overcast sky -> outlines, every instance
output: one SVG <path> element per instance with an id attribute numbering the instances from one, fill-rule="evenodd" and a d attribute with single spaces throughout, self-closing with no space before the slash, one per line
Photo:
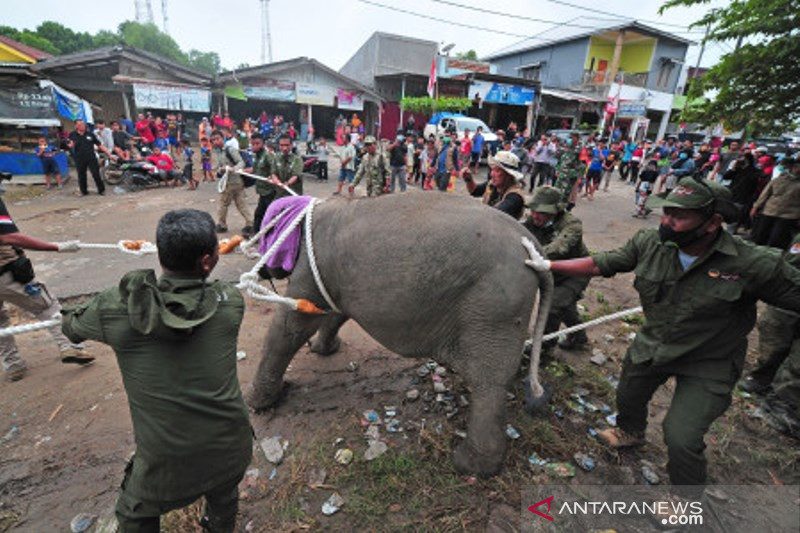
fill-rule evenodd
<path id="1" fill-rule="evenodd" d="M 587 10 L 592 9 L 612 12 L 642 21 L 666 31 L 673 31 L 699 42 L 703 33 L 688 34 L 687 24 L 701 16 L 702 8 L 669 10 L 664 16 L 657 15 L 661 2 L 650 0 L 619 0 L 601 3 L 588 0 L 563 0 L 584 9 L 559 4 L 554 0 L 507 0 L 503 2 L 482 0 L 448 0 L 444 3 L 433 0 L 333 0 L 269 0 L 269 9 L 273 56 L 275 61 L 302 56 L 312 57 L 338 70 L 375 31 L 400 34 L 455 45 L 453 53 L 473 49 L 482 56 L 554 27 L 551 23 L 537 22 L 464 9 L 461 5 L 502 12 L 511 15 L 584 25 L 603 25 L 611 23 L 611 17 Z M 195 49 L 218 52 L 225 70 L 243 63 L 261 64 L 261 22 L 259 0 L 166 0 L 169 33 L 184 50 Z M 4 0 L 2 24 L 32 29 L 45 20 L 55 20 L 77 31 L 115 30 L 121 21 L 135 19 L 135 0 Z M 701 66 L 713 65 L 723 52 L 732 50 L 729 43 L 708 45 Z M 382 4 L 426 16 L 502 32 L 498 33 L 463 27 L 387 9 L 370 4 Z M 150 0 L 156 24 L 162 28 L 162 0 Z M 695 65 L 700 46 L 692 46 L 686 59 L 689 65 Z M 712 0 L 712 5 L 720 5 L 725 0 Z"/>

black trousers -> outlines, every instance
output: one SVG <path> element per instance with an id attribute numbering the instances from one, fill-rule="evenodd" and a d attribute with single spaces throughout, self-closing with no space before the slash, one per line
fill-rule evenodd
<path id="1" fill-rule="evenodd" d="M 797 220 L 764 215 L 760 213 L 754 222 L 752 233 L 752 239 L 756 244 L 778 248 L 785 250 L 791 241 L 798 225 Z"/>
<path id="2" fill-rule="evenodd" d="M 78 178 L 79 188 L 82 195 L 88 194 L 87 179 L 87 168 L 91 173 L 97 188 L 98 194 L 104 194 L 105 188 L 100 176 L 98 161 L 96 157 L 93 156 L 86 159 L 76 158 L 75 161 Z"/>
<path id="3" fill-rule="evenodd" d="M 328 162 L 326 161 L 322 161 L 324 162 L 319 162 L 319 166 L 318 177 L 321 180 L 328 180 Z"/>
<path id="4" fill-rule="evenodd" d="M 259 195 L 259 200 L 254 214 L 253 231 L 256 232 L 260 230 L 262 221 L 267 210 L 269 206 L 275 198 L 275 193 L 269 193 L 265 195 Z"/>

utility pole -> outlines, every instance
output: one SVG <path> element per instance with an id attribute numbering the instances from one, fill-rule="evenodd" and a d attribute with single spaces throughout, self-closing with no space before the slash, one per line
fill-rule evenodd
<path id="1" fill-rule="evenodd" d="M 262 19 L 261 36 L 262 43 L 261 54 L 261 59 L 262 63 L 273 62 L 270 27 L 269 26 L 269 0 L 260 0 L 261 6 L 261 15 Z"/>
<path id="2" fill-rule="evenodd" d="M 162 15 L 163 25 L 163 31 L 165 34 L 169 34 L 168 23 L 168 0 L 161 0 Z"/>
<path id="3" fill-rule="evenodd" d="M 150 0 L 135 0 L 135 18 L 136 22 L 144 24 L 150 23 L 154 22 L 152 7 Z"/>

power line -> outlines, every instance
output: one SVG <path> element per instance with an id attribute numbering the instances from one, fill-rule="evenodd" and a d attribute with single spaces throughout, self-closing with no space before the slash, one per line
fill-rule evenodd
<path id="1" fill-rule="evenodd" d="M 564 22 L 556 21 L 506 13 L 493 10 L 460 4 L 456 2 L 452 2 L 447 0 L 430 0 L 433 2 L 468 10 L 510 18 L 517 20 L 524 20 L 543 23 L 552 24 L 559 26 L 567 26 L 588 29 L 596 29 L 596 27 L 592 26 L 577 24 L 572 24 L 571 21 Z"/>
<path id="2" fill-rule="evenodd" d="M 358 0 L 359 2 L 378 7 L 418 17 L 436 21 L 456 26 L 504 35 L 528 39 L 533 38 L 526 35 L 520 34 L 478 26 L 466 24 L 422 14 L 368 0 Z"/>
<path id="3" fill-rule="evenodd" d="M 702 31 L 695 31 L 689 30 L 687 26 L 663 22 L 664 21 L 654 21 L 643 19 L 634 19 L 630 17 L 621 17 L 616 14 L 579 5 L 570 3 L 563 0 L 547 0 L 547 1 L 585 11 L 614 17 L 618 19 L 637 20 L 650 24 L 675 27 L 685 29 L 681 32 L 673 32 L 676 33 L 685 33 L 696 34 L 705 33 Z"/>

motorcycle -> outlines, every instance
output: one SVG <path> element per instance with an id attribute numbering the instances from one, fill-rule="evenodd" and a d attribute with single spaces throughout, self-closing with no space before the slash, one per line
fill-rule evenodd
<path id="1" fill-rule="evenodd" d="M 306 145 L 306 153 L 301 156 L 303 163 L 303 173 L 311 175 L 318 179 L 320 175 L 320 166 L 316 152 L 317 150 L 315 142 L 311 141 Z"/>

